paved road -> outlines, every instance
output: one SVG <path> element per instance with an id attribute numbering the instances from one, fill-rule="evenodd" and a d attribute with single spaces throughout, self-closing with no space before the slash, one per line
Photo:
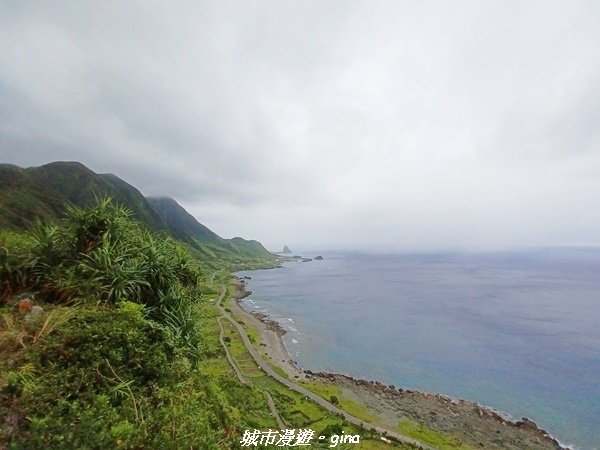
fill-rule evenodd
<path id="1" fill-rule="evenodd" d="M 219 340 L 226 354 L 229 363 L 234 370 L 239 380 L 243 384 L 250 384 L 250 382 L 242 373 L 233 357 L 232 357 L 228 347 L 224 340 L 224 328 L 222 324 L 223 315 L 217 319 L 220 329 Z M 267 391 L 263 391 L 267 401 L 267 404 L 270 410 L 271 414 L 275 419 L 279 428 L 283 429 L 287 428 L 277 409 L 271 394 Z M 219 306 L 226 292 L 226 287 L 223 288 L 218 301 Z M 212 274 L 211 283 L 214 279 L 216 272 Z"/>
<path id="2" fill-rule="evenodd" d="M 227 346 L 224 340 L 224 329 L 221 321 L 224 317 L 220 317 L 217 319 L 220 329 L 219 340 L 222 346 L 225 351 L 228 361 L 234 370 L 238 378 L 242 384 L 249 384 L 249 380 L 242 374 L 237 364 L 231 355 Z"/>
<path id="3" fill-rule="evenodd" d="M 279 413 L 277 409 L 273 399 L 271 395 L 268 391 L 264 391 L 265 396 L 267 400 L 267 403 L 272 414 L 276 420 L 278 425 L 279 429 L 284 430 L 282 429 L 287 429 L 287 427 Z"/>
<path id="4" fill-rule="evenodd" d="M 295 383 L 283 377 L 276 372 L 264 361 L 250 341 L 245 331 L 241 325 L 231 317 L 231 315 L 222 307 L 221 302 L 227 289 L 223 287 L 223 291 L 217 303 L 217 305 L 222 315 L 219 319 L 227 319 L 236 327 L 247 349 L 259 367 L 267 374 L 289 388 L 301 394 L 317 403 L 332 413 L 343 416 L 347 421 L 367 430 L 373 429 L 379 433 L 392 437 L 403 443 L 415 445 L 425 450 L 438 450 L 437 448 L 398 433 L 364 421 L 340 409 L 318 395 Z"/>
<path id="5" fill-rule="evenodd" d="M 214 279 L 217 273 L 221 271 L 222 269 L 219 270 L 212 273 L 210 283 L 212 284 L 214 283 Z M 224 291 L 221 295 L 221 297 L 219 301 L 221 300 L 224 294 Z"/>

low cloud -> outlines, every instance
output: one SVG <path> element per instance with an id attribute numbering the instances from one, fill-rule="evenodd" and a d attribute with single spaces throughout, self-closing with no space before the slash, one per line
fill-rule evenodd
<path id="1" fill-rule="evenodd" d="M 285 243 L 298 248 L 349 248 L 406 250 L 600 244 L 600 130 L 600 51 L 600 6 L 592 1 L 507 3 L 503 2 L 267 2 L 139 2 L 57 2 L 47 3 L 5 2 L 0 6 L 0 154 L 2 161 L 30 167 L 56 160 L 79 160 L 97 172 L 113 172 L 149 195 L 174 196 L 201 221 L 222 235 L 256 238 L 276 250 Z"/>

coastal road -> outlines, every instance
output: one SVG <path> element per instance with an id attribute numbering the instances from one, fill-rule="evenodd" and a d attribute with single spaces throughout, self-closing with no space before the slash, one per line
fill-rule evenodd
<path id="1" fill-rule="evenodd" d="M 222 323 L 223 316 L 217 319 L 220 329 L 219 340 L 222 346 L 225 351 L 227 360 L 234 370 L 239 380 L 243 384 L 249 384 L 249 380 L 247 380 L 245 376 L 241 373 L 239 367 L 231 355 L 227 346 L 224 340 L 224 329 Z"/>
<path id="2" fill-rule="evenodd" d="M 242 326 L 235 320 L 231 316 L 223 307 L 221 303 L 226 292 L 225 286 L 217 304 L 222 316 L 218 319 L 224 319 L 228 320 L 235 326 L 239 333 L 245 346 L 259 367 L 268 375 L 287 387 L 305 396 L 321 406 L 330 412 L 344 417 L 347 421 L 361 428 L 369 430 L 374 430 L 381 434 L 395 439 L 401 442 L 414 445 L 425 450 L 438 450 L 437 448 L 421 442 L 407 436 L 401 434 L 364 421 L 342 410 L 318 395 L 280 375 L 271 368 L 262 358 L 252 344 Z"/>
<path id="3" fill-rule="evenodd" d="M 224 339 L 224 328 L 222 323 L 223 315 L 217 319 L 218 324 L 220 328 L 219 340 L 225 352 L 227 360 L 231 366 L 234 370 L 239 380 L 243 384 L 249 384 L 249 380 L 242 374 L 237 364 L 231 355 L 229 350 Z M 221 303 L 226 293 L 226 287 L 224 286 L 217 302 L 217 306 L 221 307 Z M 212 282 L 217 272 L 214 272 L 212 276 L 211 281 Z"/>
<path id="4" fill-rule="evenodd" d="M 250 382 L 242 373 L 234 359 L 231 355 L 229 349 L 226 344 L 224 338 L 224 328 L 222 323 L 223 315 L 217 319 L 220 329 L 219 340 L 226 354 L 227 359 L 230 365 L 234 370 L 239 380 L 243 384 L 249 384 Z M 275 419 L 279 428 L 285 430 L 286 426 L 278 411 L 271 395 L 268 391 L 264 391 L 268 406 L 272 415 Z M 219 307 L 226 292 L 226 287 L 223 287 L 222 291 L 218 300 Z M 212 274 L 211 282 L 212 282 L 217 272 Z"/>
<path id="5" fill-rule="evenodd" d="M 279 428 L 282 430 L 287 428 L 287 427 L 284 422 L 277 409 L 273 399 L 269 391 L 264 391 L 265 396 L 267 400 L 267 403 L 271 412 L 271 413 L 275 418 Z"/>

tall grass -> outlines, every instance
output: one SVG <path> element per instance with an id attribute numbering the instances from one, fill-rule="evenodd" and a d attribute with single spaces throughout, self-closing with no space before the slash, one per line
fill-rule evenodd
<path id="1" fill-rule="evenodd" d="M 113 203 L 110 198 L 102 198 L 93 207 L 83 208 L 68 205 L 65 219 L 56 224 L 37 223 L 27 234 L 20 237 L 20 247 L 0 236 L 0 271 L 4 291 L 12 295 L 25 289 L 35 292 L 47 302 L 61 304 L 79 301 L 114 304 L 123 301 L 132 301 L 151 308 L 152 317 L 172 329 L 174 335 L 187 341 L 192 338 L 193 304 L 200 296 L 203 274 L 198 262 L 185 246 L 164 235 L 151 232 L 133 220 L 130 210 Z"/>

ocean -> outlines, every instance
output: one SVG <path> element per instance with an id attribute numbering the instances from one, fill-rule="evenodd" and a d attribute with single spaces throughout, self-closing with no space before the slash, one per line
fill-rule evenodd
<path id="1" fill-rule="evenodd" d="M 377 255 L 354 253 L 324 254 L 324 261 L 285 263 L 282 268 L 245 272 L 252 295 L 242 302 L 243 308 L 268 314 L 288 330 L 284 341 L 293 358 L 305 369 L 343 373 L 360 378 L 377 380 L 400 387 L 441 393 L 478 402 L 508 414 L 514 418 L 529 417 L 562 442 L 583 449 L 600 449 L 600 249 L 546 249 L 517 252 Z"/>

